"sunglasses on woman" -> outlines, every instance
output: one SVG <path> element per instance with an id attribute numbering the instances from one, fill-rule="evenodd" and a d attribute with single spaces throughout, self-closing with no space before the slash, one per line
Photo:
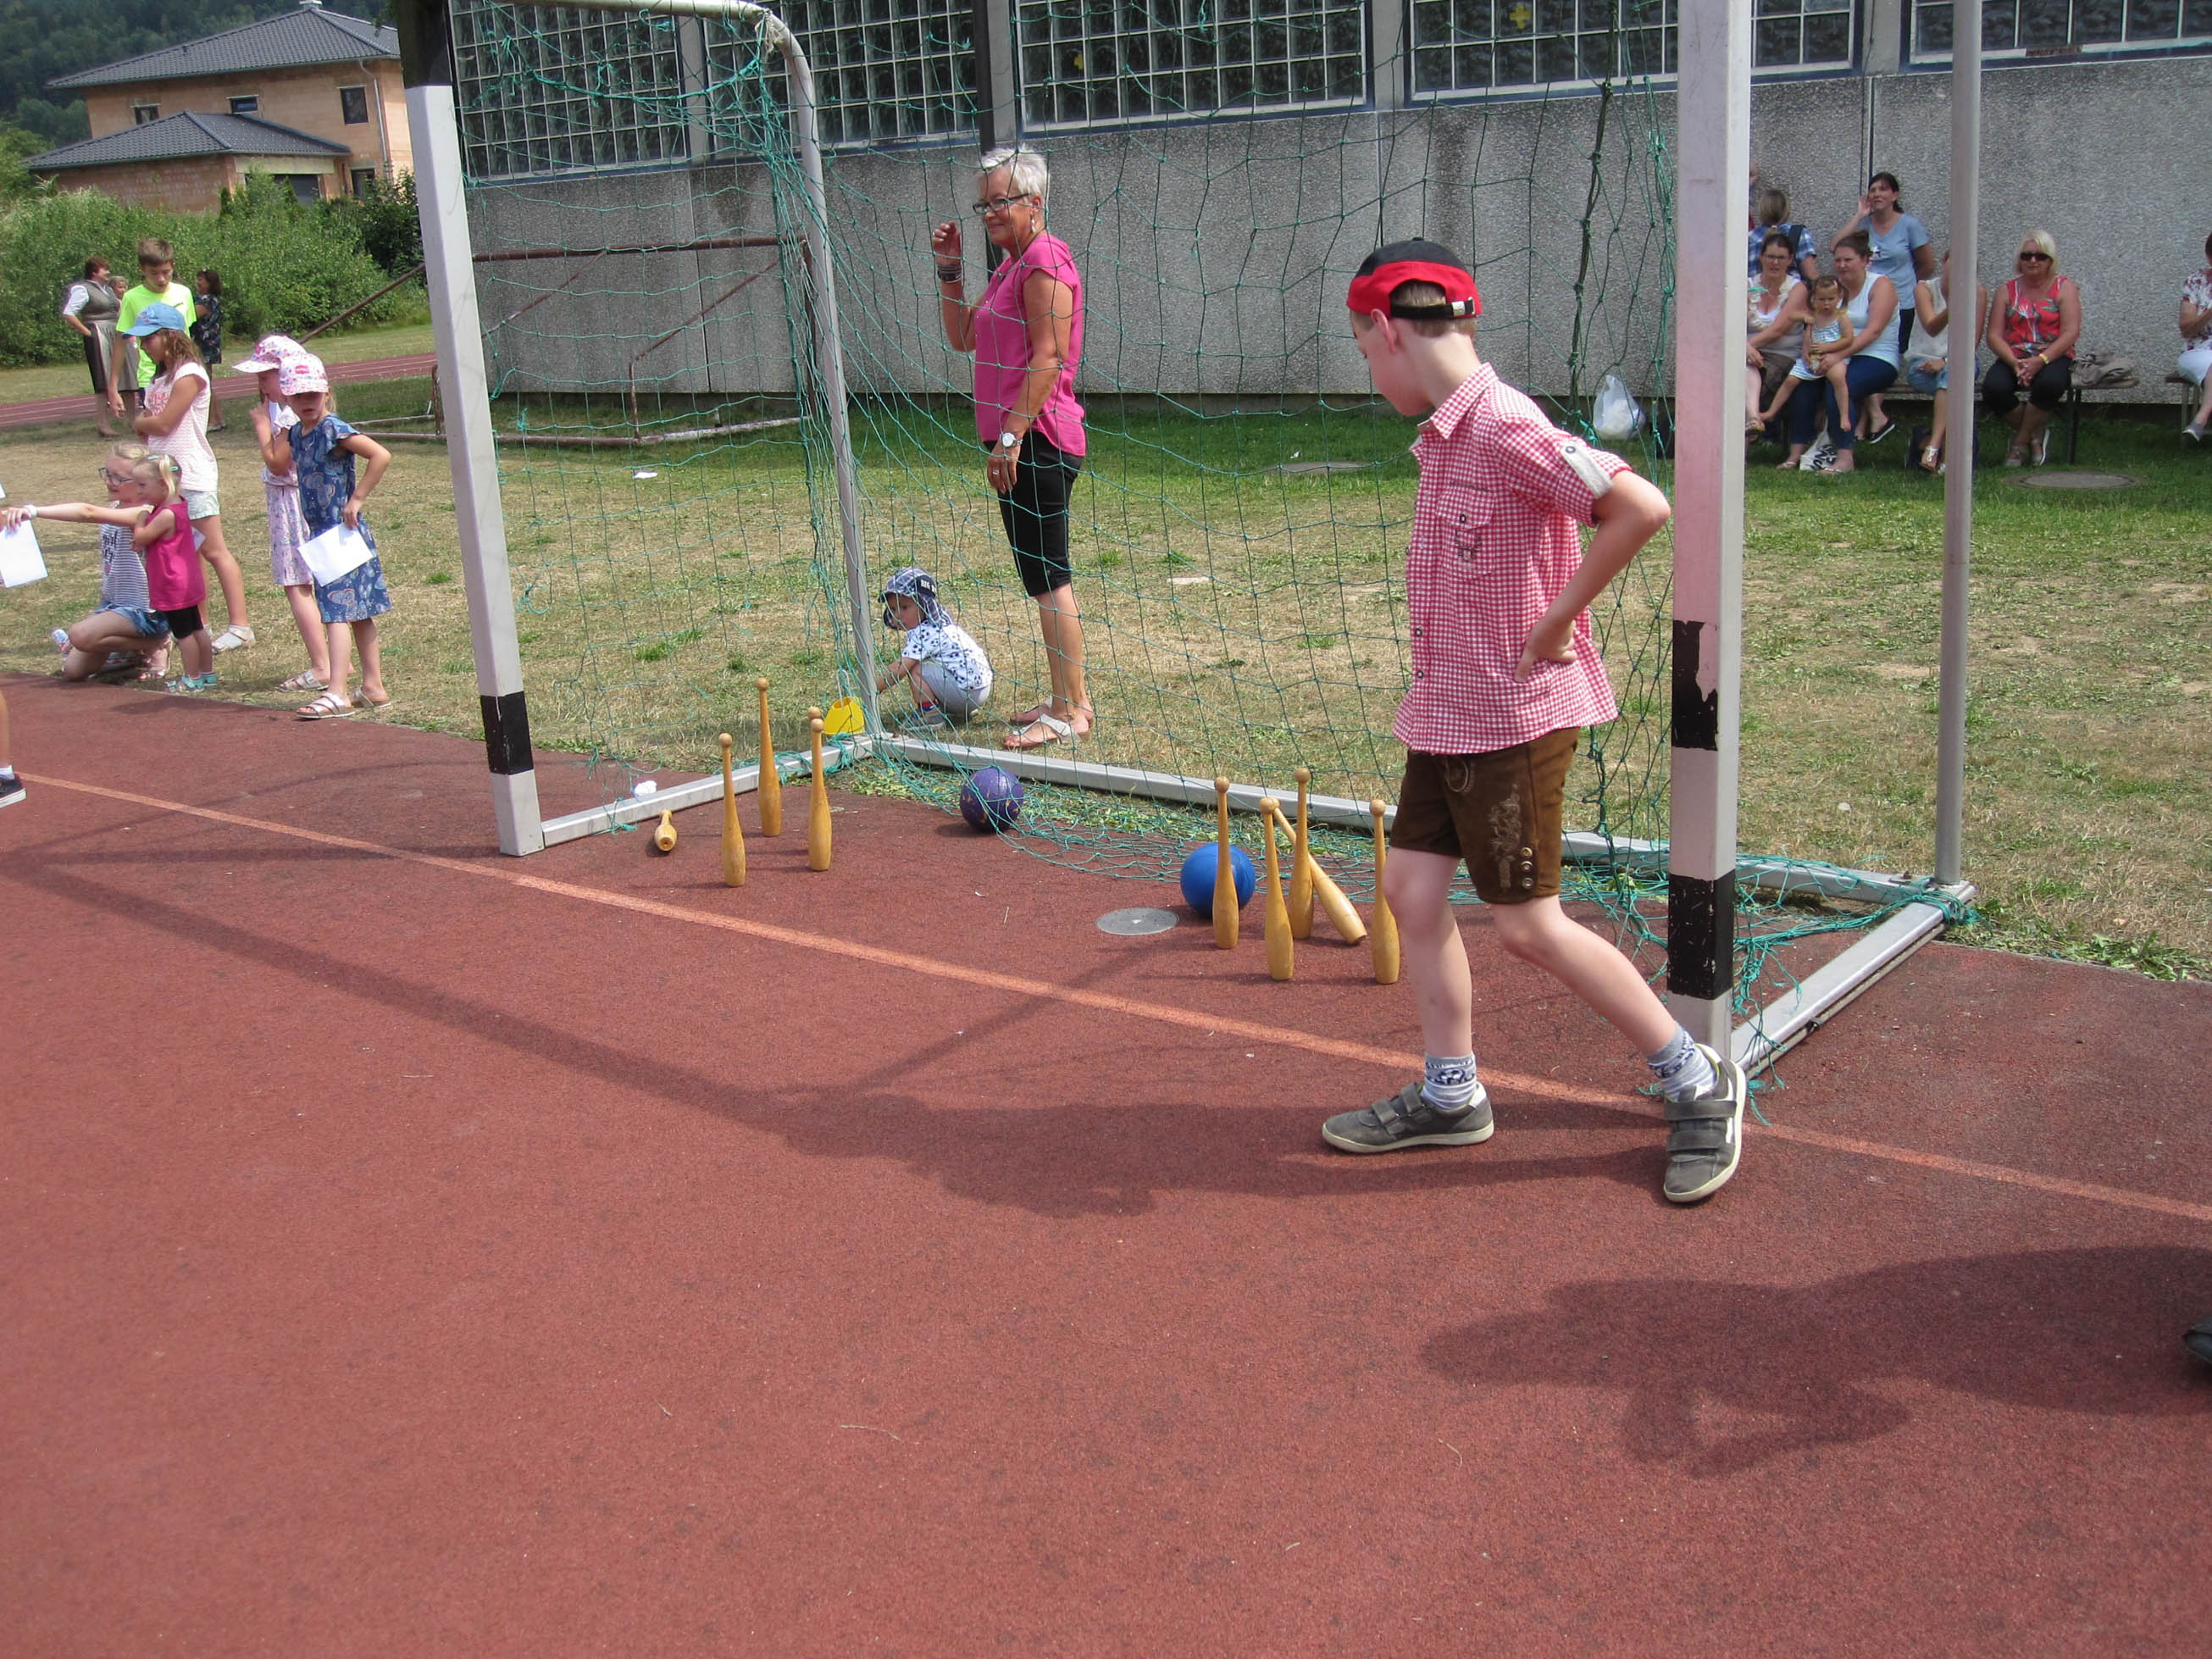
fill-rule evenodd
<path id="1" fill-rule="evenodd" d="M 2048 262 L 2052 256 L 2039 250 L 2022 250 L 2017 257 L 2021 260 L 2029 260 L 2039 262 Z"/>

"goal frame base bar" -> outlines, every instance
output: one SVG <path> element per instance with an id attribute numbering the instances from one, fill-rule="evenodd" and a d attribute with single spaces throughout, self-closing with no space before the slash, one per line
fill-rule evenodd
<path id="1" fill-rule="evenodd" d="M 1780 894 L 1817 890 L 1825 896 L 1876 903 L 1906 902 L 1835 957 L 1732 1027 L 1730 1054 L 1748 1073 L 1759 1072 L 1808 1036 L 1944 930 L 1949 907 L 1971 902 L 1976 889 L 1964 881 L 1947 884 L 1881 872 L 1805 867 L 1781 860 L 1747 860 L 1739 863 L 1736 881 Z M 1025 779 L 1187 805 L 1210 805 L 1217 799 L 1212 780 L 1078 760 L 1064 755 L 949 744 L 893 733 L 876 733 L 867 748 L 942 769 L 970 771 L 994 765 Z M 1564 836 L 1564 855 L 1570 863 L 1621 862 L 1659 878 L 1667 874 L 1667 845 L 1571 830 Z M 1369 830 L 1373 820 L 1365 804 L 1348 798 L 1309 794 L 1309 819 L 1350 830 Z M 1295 792 L 1232 782 L 1228 795 L 1231 810 L 1256 814 L 1262 799 L 1291 799 Z M 1395 806 L 1387 806 L 1385 823 L 1394 820 Z"/>
<path id="2" fill-rule="evenodd" d="M 655 817 L 664 811 L 685 810 L 720 800 L 723 783 L 719 772 L 683 782 L 665 786 L 646 796 L 626 795 L 605 804 L 544 821 L 541 829 L 543 845 L 549 848 Z M 827 776 L 870 754 L 872 744 L 865 736 L 842 736 L 824 739 L 823 771 Z M 779 755 L 775 764 L 779 779 L 787 783 L 806 777 L 811 770 L 807 757 Z M 757 762 L 732 769 L 733 792 L 741 795 L 757 792 L 761 767 Z"/>

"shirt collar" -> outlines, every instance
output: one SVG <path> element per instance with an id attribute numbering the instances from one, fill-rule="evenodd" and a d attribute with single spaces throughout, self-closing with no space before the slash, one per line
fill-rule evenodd
<path id="1" fill-rule="evenodd" d="M 1475 370 L 1455 389 L 1424 422 L 1424 433 L 1433 433 L 1439 440 L 1451 440 L 1460 422 L 1491 394 L 1498 381 L 1496 370 L 1486 362 L 1480 362 Z"/>

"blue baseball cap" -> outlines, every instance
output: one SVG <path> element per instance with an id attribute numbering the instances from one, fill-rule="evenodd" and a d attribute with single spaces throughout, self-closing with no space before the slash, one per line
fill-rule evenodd
<path id="1" fill-rule="evenodd" d="M 187 325 L 180 311 L 167 303 L 157 301 L 146 305 L 132 325 L 121 331 L 129 336 L 143 337 L 162 330 L 185 331 Z"/>

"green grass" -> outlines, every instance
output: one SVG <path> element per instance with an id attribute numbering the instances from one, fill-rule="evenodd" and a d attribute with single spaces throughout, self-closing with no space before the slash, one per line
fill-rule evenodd
<path id="1" fill-rule="evenodd" d="M 2080 462 L 2139 479 L 2118 493 L 2046 492 L 1996 469 L 1978 477 L 1966 862 L 1985 899 L 1968 940 L 2161 974 L 2203 975 L 2212 955 L 2212 807 L 2201 738 L 2212 659 L 2212 458 L 2179 452 L 2170 427 L 2091 422 Z M 1115 411 L 1095 425 L 1073 541 L 1101 726 L 1087 752 L 1096 759 L 1279 782 L 1302 763 L 1331 793 L 1393 793 L 1397 759 L 1387 731 L 1407 672 L 1401 557 L 1413 481 L 1407 424 L 1368 408 L 1257 412 L 1201 421 L 1165 407 Z M 842 578 L 823 581 L 814 513 L 831 510 L 824 477 L 811 490 L 799 427 L 645 450 L 501 448 L 507 526 L 534 735 L 545 745 L 703 770 L 715 732 L 749 725 L 752 675 L 770 675 L 780 733 L 836 695 Z M 1931 863 L 1941 495 L 1881 449 L 1848 481 L 1753 469 L 1747 483 L 1741 845 L 1746 849 L 1906 872 Z M 1000 672 L 994 708 L 1029 702 L 1045 682 L 1034 610 L 1016 586 L 966 410 L 861 405 L 855 422 L 871 568 L 915 562 L 936 570 Z M 416 724 L 474 735 L 477 717 L 449 478 L 439 446 L 406 443 L 371 510 L 398 607 L 385 629 L 386 666 Z M 1663 834 L 1667 685 L 1656 673 L 1665 635 L 1666 547 L 1641 558 L 1601 619 L 1626 717 L 1602 735 L 1609 771 L 1577 773 L 1576 816 Z M 247 572 L 264 646 L 222 664 L 226 693 L 268 702 L 300 654 L 268 574 L 249 447 L 237 427 L 216 442 L 226 467 L 228 536 Z M 0 667 L 46 670 L 45 630 L 89 608 L 97 561 L 89 533 L 41 526 L 55 580 L 0 597 Z M 0 435 L 0 479 L 17 500 L 79 494 L 98 446 L 77 433 Z M 617 399 L 532 403 L 519 416 L 537 429 L 627 422 Z M 426 382 L 342 389 L 349 419 L 419 413 Z M 1316 459 L 1352 463 L 1352 471 L 1279 472 Z M 660 406 L 647 417 L 692 422 L 701 411 Z"/>

